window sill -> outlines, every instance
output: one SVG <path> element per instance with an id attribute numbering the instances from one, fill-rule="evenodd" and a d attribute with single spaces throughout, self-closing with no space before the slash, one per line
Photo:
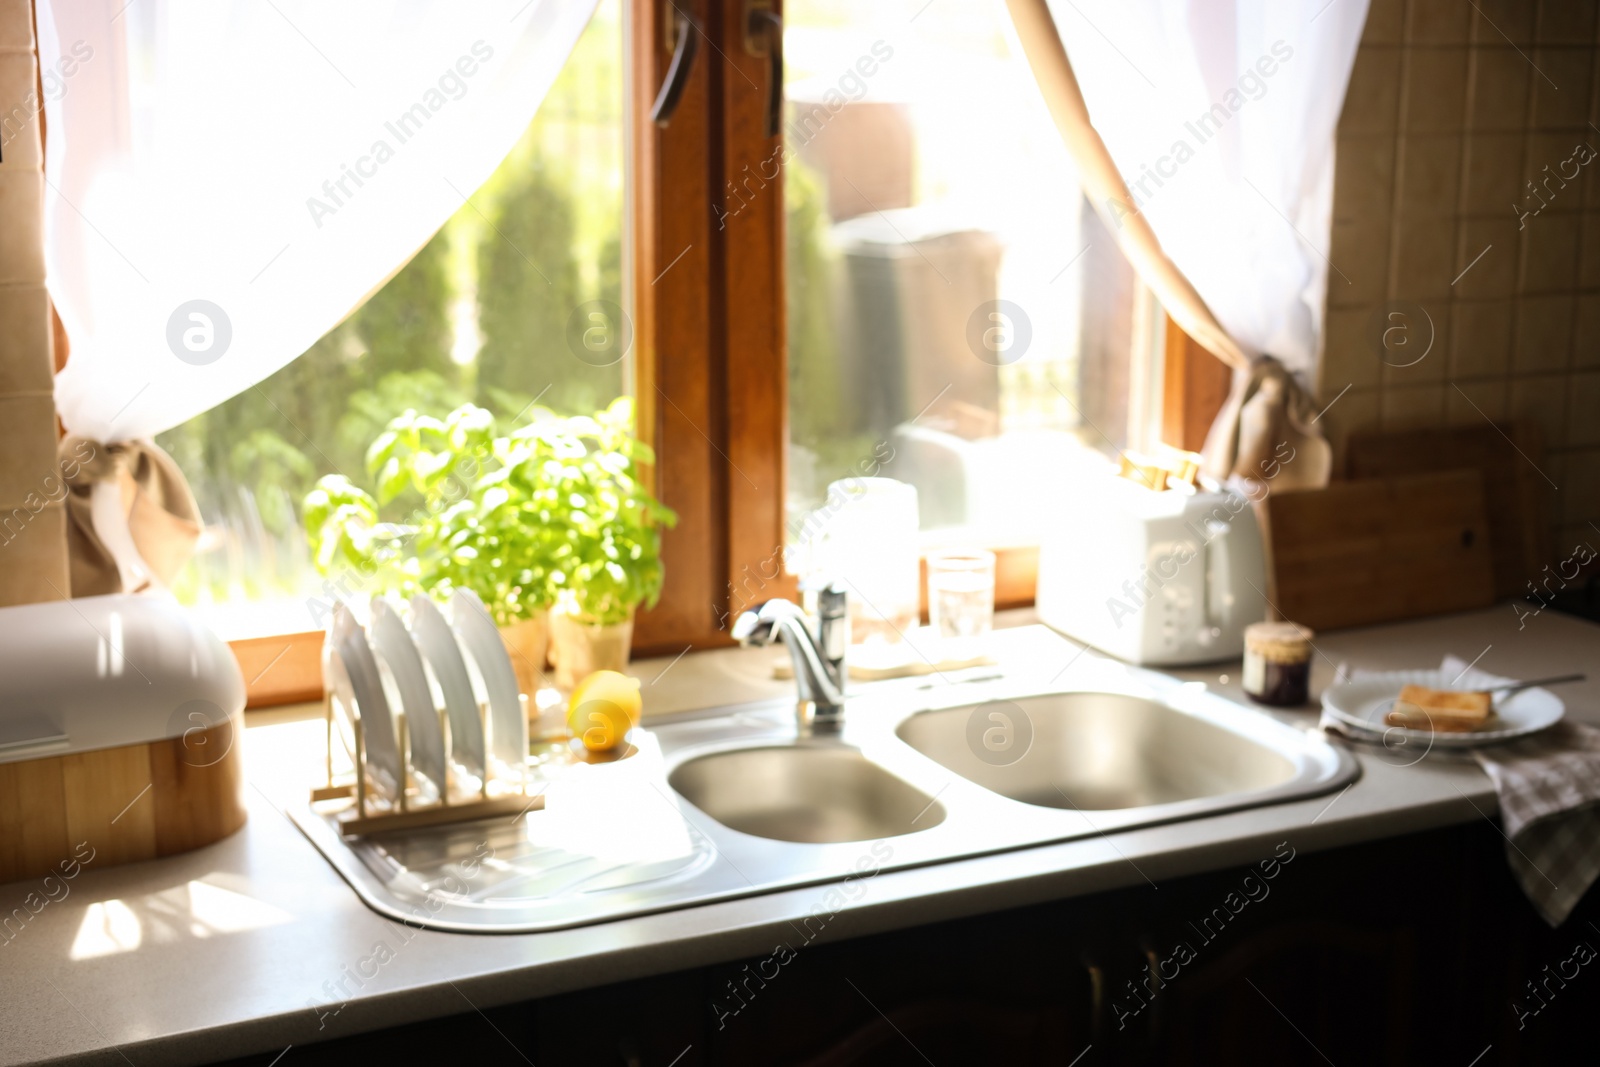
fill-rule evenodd
<path id="1" fill-rule="evenodd" d="M 255 637 L 234 639 L 227 642 L 235 655 L 246 683 L 247 708 L 258 708 L 320 700 L 323 692 L 321 655 L 324 633 L 320 629 Z"/>
<path id="2" fill-rule="evenodd" d="M 259 708 L 319 700 L 322 694 L 321 649 L 324 634 L 305 597 L 206 605 L 194 609 L 208 626 L 233 649 L 246 683 L 247 707 Z M 998 611 L 1032 607 L 1038 571 L 1039 547 L 1035 544 L 999 544 L 970 537 L 972 531 L 954 530 L 932 531 L 921 540 L 921 618 L 927 620 L 926 585 L 926 556 L 942 547 L 970 547 L 977 542 L 996 555 L 995 606 Z M 637 650 L 646 654 L 679 655 L 679 650 L 655 646 Z"/>
<path id="3" fill-rule="evenodd" d="M 644 697 L 646 719 L 700 712 L 712 708 L 792 699 L 796 690 L 794 680 L 774 677 L 773 664 L 787 656 L 783 649 L 730 647 L 637 659 L 629 664 L 628 673 L 639 679 Z M 992 654 L 1002 668 L 1016 671 L 1048 661 L 1050 653 L 1059 654 L 1062 638 L 1040 624 L 1031 608 L 996 612 Z M 320 676 L 315 693 L 277 703 L 302 705 L 299 709 L 252 704 L 247 725 L 268 725 L 321 717 L 315 703 L 321 700 Z M 927 682 L 927 677 L 851 683 L 851 692 L 860 693 L 881 686 L 893 687 Z"/>
<path id="4" fill-rule="evenodd" d="M 248 708 L 262 708 L 320 700 L 322 695 L 321 652 L 324 632 L 308 628 L 305 614 L 286 615 L 276 603 L 268 603 L 241 605 L 217 611 L 201 609 L 202 618 L 227 642 L 237 658 L 246 686 Z M 1032 607 L 1036 583 L 1039 551 L 1037 546 L 993 547 L 996 557 L 995 609 L 1009 616 L 1008 622 L 997 616 L 996 627 L 1034 622 L 1031 611 L 1017 611 Z M 636 660 L 636 668 L 649 683 L 648 666 L 657 660 L 649 658 Z M 923 616 L 926 620 L 926 556 L 922 562 Z M 659 661 L 664 665 L 675 662 L 670 652 Z M 303 602 L 294 602 L 299 612 L 304 612 Z M 714 654 L 733 650 L 701 650 Z"/>

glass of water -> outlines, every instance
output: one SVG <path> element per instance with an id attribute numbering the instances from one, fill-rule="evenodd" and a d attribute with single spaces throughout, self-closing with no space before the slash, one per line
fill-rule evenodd
<path id="1" fill-rule="evenodd" d="M 995 574 L 995 555 L 981 548 L 933 553 L 927 558 L 929 620 L 934 634 L 944 641 L 954 655 L 975 654 L 981 636 L 992 629 L 994 602 Z"/>

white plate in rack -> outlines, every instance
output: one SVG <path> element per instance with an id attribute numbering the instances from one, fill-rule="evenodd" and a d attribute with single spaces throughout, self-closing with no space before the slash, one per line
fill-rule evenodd
<path id="1" fill-rule="evenodd" d="M 428 596 L 418 593 L 410 599 L 412 629 L 427 667 L 440 688 L 450 726 L 450 758 L 468 775 L 481 779 L 485 770 L 485 740 L 482 721 L 460 644 L 444 615 Z"/>
<path id="2" fill-rule="evenodd" d="M 1545 730 L 1564 717 L 1564 703 L 1547 689 L 1533 687 L 1497 700 L 1489 728 L 1464 733 L 1422 730 L 1388 726 L 1384 719 L 1405 684 L 1414 684 L 1436 689 L 1489 689 L 1491 685 L 1469 683 L 1457 673 L 1453 677 L 1438 669 L 1374 673 L 1330 686 L 1322 696 L 1323 706 L 1333 717 L 1364 731 L 1374 731 L 1443 748 L 1466 748 L 1505 742 Z"/>
<path id="3" fill-rule="evenodd" d="M 409 755 L 412 771 L 426 778 L 432 788 L 442 795 L 446 784 L 444 740 L 439 718 L 416 645 L 394 606 L 383 596 L 373 596 L 371 603 L 371 636 L 377 653 L 393 679 L 405 714 L 406 728 L 410 743 Z"/>
<path id="4" fill-rule="evenodd" d="M 374 656 L 365 632 L 347 605 L 341 602 L 335 609 L 332 624 L 336 652 L 348 677 L 350 691 L 360 722 L 368 776 L 384 800 L 397 803 L 405 781 L 393 719 Z"/>
<path id="5" fill-rule="evenodd" d="M 487 609 L 477 595 L 468 590 L 457 590 L 451 597 L 450 604 L 453 627 L 481 677 L 489 706 L 488 751 L 492 761 L 505 769 L 519 770 L 525 766 L 528 753 L 528 733 L 526 720 L 520 703 L 517 679 L 503 640 Z"/>

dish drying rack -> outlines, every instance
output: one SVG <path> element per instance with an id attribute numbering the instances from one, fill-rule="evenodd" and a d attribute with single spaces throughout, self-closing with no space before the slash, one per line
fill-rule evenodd
<path id="1" fill-rule="evenodd" d="M 449 629 L 427 633 L 418 616 L 438 609 L 423 597 L 413 597 L 408 641 L 372 639 L 346 604 L 338 605 L 323 653 L 325 782 L 309 791 L 312 810 L 330 817 L 346 838 L 522 814 L 543 808 L 549 771 L 576 763 L 612 763 L 636 751 L 626 743 L 609 752 L 591 752 L 574 739 L 541 741 L 529 750 L 529 695 L 517 692 L 510 657 L 480 600 L 467 591 L 452 596 Z M 433 694 L 446 687 L 415 684 L 448 668 L 451 656 L 459 666 L 472 665 L 471 707 L 466 709 L 459 684 L 440 707 Z M 420 775 L 413 742 L 414 726 L 428 732 L 434 746 L 432 776 Z M 384 611 L 400 618 L 387 599 L 373 598 L 373 630 Z M 476 765 L 465 772 L 454 751 L 459 744 L 475 753 Z M 335 771 L 336 745 L 349 754 L 351 768 Z M 379 752 L 372 751 L 371 728 L 386 733 Z M 409 689 L 397 683 L 401 677 L 412 679 Z"/>
<path id="2" fill-rule="evenodd" d="M 337 782 L 334 766 L 335 726 L 332 693 L 324 693 L 324 706 L 326 753 L 326 784 L 310 791 L 313 806 L 339 800 L 353 800 L 353 805 L 338 818 L 342 834 L 354 836 L 393 830 L 403 830 L 515 814 L 543 808 L 543 794 L 527 794 L 529 774 L 524 771 L 521 787 L 514 792 L 490 793 L 490 776 L 484 774 L 475 800 L 451 800 L 451 789 L 443 788 L 437 802 L 413 808 L 415 788 L 403 788 L 398 791 L 397 810 L 374 810 L 369 802 L 368 771 L 361 719 L 357 716 L 353 722 L 356 747 L 354 758 L 354 781 Z M 412 773 L 407 730 L 398 730 L 402 765 L 408 777 Z M 480 703 L 480 715 L 487 716 L 487 703 Z M 526 696 L 521 696 L 525 711 Z"/>

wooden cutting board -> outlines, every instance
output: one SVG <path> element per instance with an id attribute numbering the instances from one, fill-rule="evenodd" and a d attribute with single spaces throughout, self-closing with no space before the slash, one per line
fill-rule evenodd
<path id="1" fill-rule="evenodd" d="M 1263 501 L 1261 514 L 1268 555 L 1270 599 L 1281 616 L 1320 631 L 1486 607 L 1495 601 L 1490 542 L 1481 476 L 1475 469 L 1430 474 L 1337 482 L 1324 489 L 1274 492 Z"/>
<path id="2" fill-rule="evenodd" d="M 1345 447 L 1345 478 L 1380 478 L 1472 468 L 1482 474 L 1496 597 L 1503 599 L 1527 592 L 1527 583 L 1539 576 L 1542 567 L 1552 558 L 1545 519 L 1550 488 L 1540 471 L 1544 463 L 1542 441 L 1536 424 L 1507 424 L 1352 435 Z"/>

